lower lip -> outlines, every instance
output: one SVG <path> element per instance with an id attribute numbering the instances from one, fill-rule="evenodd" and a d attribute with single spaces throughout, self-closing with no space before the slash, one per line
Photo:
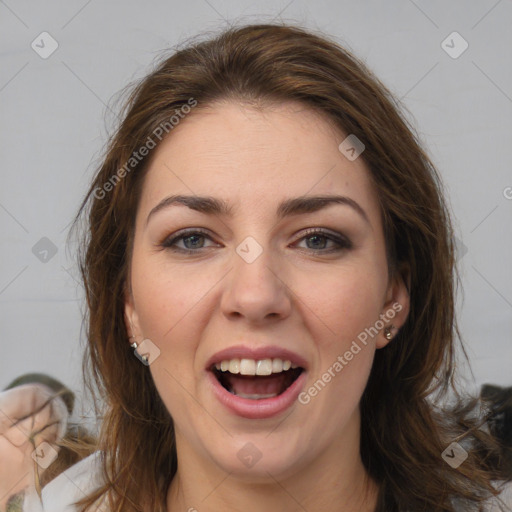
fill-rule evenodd
<path id="1" fill-rule="evenodd" d="M 256 400 L 243 398 L 233 394 L 226 390 L 220 383 L 211 371 L 207 371 L 210 384 L 214 393 L 218 400 L 232 412 L 242 417 L 250 419 L 260 419 L 273 417 L 285 411 L 295 403 L 304 385 L 306 378 L 306 372 L 304 369 L 297 379 L 282 393 L 276 397 Z"/>

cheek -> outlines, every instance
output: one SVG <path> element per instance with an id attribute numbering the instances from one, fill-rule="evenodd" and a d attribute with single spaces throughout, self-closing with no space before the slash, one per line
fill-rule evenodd
<path id="1" fill-rule="evenodd" d="M 309 320 L 308 328 L 314 338 L 318 362 L 312 370 L 302 403 L 311 402 L 312 408 L 329 418 L 324 428 L 336 430 L 340 424 L 344 424 L 356 409 L 370 374 L 375 350 L 376 331 L 371 329 L 380 318 L 387 278 L 379 266 L 355 261 L 353 265 L 345 265 L 334 272 L 330 269 L 328 278 L 315 275 L 315 287 L 311 277 L 301 279 L 301 297 L 308 308 L 303 309 L 305 315 Z"/>
<path id="2" fill-rule="evenodd" d="M 358 336 L 364 329 L 374 325 L 381 312 L 386 282 L 377 268 L 364 265 L 347 265 L 337 271 L 330 269 L 325 277 L 317 275 L 310 277 L 296 277 L 296 286 L 301 288 L 297 293 L 303 303 L 307 305 L 310 311 L 307 315 L 310 319 L 312 330 L 316 331 L 320 342 L 340 348 Z"/>
<path id="3" fill-rule="evenodd" d="M 184 393 L 184 389 L 194 394 L 197 370 L 194 366 L 198 347 L 202 338 L 203 325 L 208 316 L 205 305 L 219 279 L 211 274 L 190 268 L 186 271 L 169 265 L 152 263 L 150 259 L 143 260 L 134 258 L 132 269 L 132 288 L 140 330 L 140 335 L 152 341 L 160 351 L 159 356 L 149 367 L 158 391 L 170 413 L 175 414 L 181 409 L 186 409 L 188 393 Z"/>
<path id="4" fill-rule="evenodd" d="M 142 335 L 157 342 L 165 344 L 171 341 L 176 342 L 175 332 L 194 315 L 194 309 L 198 307 L 209 291 L 215 285 L 215 280 L 202 272 L 190 271 L 151 262 L 148 258 L 145 263 L 141 260 L 139 264 L 134 264 L 132 275 L 132 288 Z"/>
<path id="5" fill-rule="evenodd" d="M 368 279 L 349 273 L 337 283 L 333 282 L 321 293 L 315 293 L 316 304 L 319 320 L 310 314 L 311 324 L 309 328 L 313 334 L 317 353 L 316 363 L 313 367 L 306 386 L 299 400 L 312 416 L 322 419 L 323 438 L 327 440 L 337 436 L 340 430 L 354 428 L 359 403 L 367 383 L 371 371 L 375 350 L 375 337 L 367 336 L 365 329 L 374 325 L 379 316 L 381 304 L 376 297 L 374 280 Z M 360 341 L 366 336 L 365 342 Z"/>
<path id="6" fill-rule="evenodd" d="M 195 394 L 196 378 L 194 366 L 195 356 L 200 338 L 200 327 L 197 316 L 201 308 L 201 300 L 207 291 L 206 283 L 201 284 L 201 280 L 188 277 L 182 272 L 158 271 L 154 269 L 148 270 L 148 272 L 132 280 L 133 291 L 141 333 L 146 338 L 150 339 L 160 350 L 159 356 L 148 368 L 151 373 L 158 393 L 166 408 L 177 423 L 177 428 L 181 422 L 185 423 L 192 421 L 189 412 L 193 406 L 189 397 Z"/>

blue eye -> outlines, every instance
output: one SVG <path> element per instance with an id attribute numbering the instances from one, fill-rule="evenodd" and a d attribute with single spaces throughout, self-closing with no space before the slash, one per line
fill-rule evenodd
<path id="1" fill-rule="evenodd" d="M 311 228 L 298 241 L 306 241 L 308 246 L 307 249 L 317 253 L 325 253 L 340 252 L 352 248 L 352 244 L 348 238 L 328 231 L 316 228 Z M 207 232 L 201 229 L 188 229 L 180 232 L 164 240 L 159 246 L 177 252 L 188 254 L 198 254 L 201 249 L 207 249 L 215 245 L 205 246 L 203 241 L 207 240 L 213 241 Z M 334 245 L 329 248 L 325 247 L 329 241 Z M 178 246 L 179 243 L 183 243 L 182 247 Z M 311 245 L 308 241 L 312 241 Z"/>
<path id="2" fill-rule="evenodd" d="M 180 232 L 176 235 L 165 240 L 161 245 L 161 246 L 177 252 L 192 253 L 200 252 L 197 250 L 204 248 L 198 240 L 207 238 L 211 240 L 206 231 L 198 229 L 188 230 Z M 183 241 L 185 247 L 178 247 L 176 243 Z"/>
<path id="3" fill-rule="evenodd" d="M 312 241 L 312 244 L 308 244 L 308 249 L 311 249 L 315 252 L 329 253 L 336 252 L 352 248 L 352 243 L 346 237 L 329 232 L 322 229 L 312 228 L 306 232 L 304 236 L 298 240 Z M 329 241 L 335 245 L 329 249 L 325 247 Z M 313 250 L 318 249 L 320 250 Z"/>

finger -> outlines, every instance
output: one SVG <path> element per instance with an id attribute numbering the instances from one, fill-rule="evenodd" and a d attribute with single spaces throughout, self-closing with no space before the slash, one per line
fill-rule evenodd
<path id="1" fill-rule="evenodd" d="M 19 420 L 28 416 L 38 409 L 52 396 L 52 392 L 45 386 L 38 384 L 26 384 L 0 393 L 0 434 L 9 428 Z"/>
<path id="2" fill-rule="evenodd" d="M 11 427 L 3 433 L 3 437 L 9 441 L 13 446 L 18 447 L 22 447 L 30 441 L 31 435 L 33 428 L 34 417 L 29 417 L 18 422 Z"/>

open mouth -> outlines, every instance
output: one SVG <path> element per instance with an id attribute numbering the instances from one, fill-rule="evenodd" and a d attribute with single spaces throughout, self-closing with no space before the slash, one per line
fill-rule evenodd
<path id="1" fill-rule="evenodd" d="M 304 370 L 303 368 L 292 364 L 289 360 L 276 359 L 261 360 L 239 359 L 226 360 L 212 366 L 211 370 L 218 381 L 227 391 L 238 397 L 255 400 L 259 400 L 273 398 L 282 394 L 295 382 Z"/>

